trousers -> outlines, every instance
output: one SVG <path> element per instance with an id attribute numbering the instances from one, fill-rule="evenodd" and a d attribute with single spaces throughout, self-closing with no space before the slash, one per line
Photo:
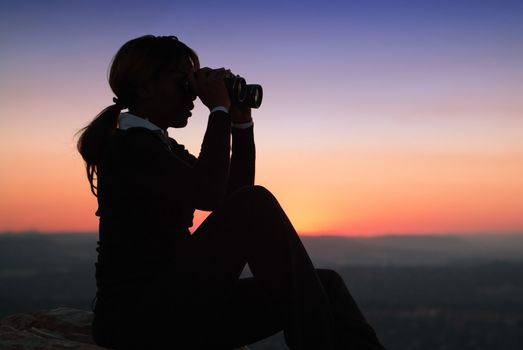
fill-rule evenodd
<path id="1" fill-rule="evenodd" d="M 149 292 L 142 316 L 154 321 L 148 324 L 163 334 L 175 334 L 171 337 L 163 338 L 150 336 L 141 344 L 130 337 L 123 337 L 131 341 L 119 348 L 139 348 L 154 341 L 163 348 L 182 349 L 232 349 L 257 342 L 283 330 L 287 347 L 294 350 L 384 349 L 376 334 L 360 310 L 341 276 L 333 270 L 315 268 L 297 233 L 275 197 L 262 186 L 247 186 L 233 193 L 220 208 L 212 212 L 176 253 L 176 284 L 164 289 L 161 296 Z M 247 263 L 254 277 L 239 278 Z M 165 302 L 169 294 L 176 295 L 177 302 Z M 166 341 L 179 346 L 166 346 Z M 151 309 L 163 310 L 160 315 Z"/>

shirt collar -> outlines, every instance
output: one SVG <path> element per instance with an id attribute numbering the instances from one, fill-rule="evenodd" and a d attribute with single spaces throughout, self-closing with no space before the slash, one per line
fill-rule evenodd
<path id="1" fill-rule="evenodd" d="M 118 128 L 124 130 L 134 127 L 140 127 L 148 129 L 154 131 L 160 131 L 164 136 L 168 137 L 167 132 L 162 129 L 155 124 L 151 122 L 146 118 L 142 118 L 128 112 L 125 112 L 120 114 L 118 122 Z"/>

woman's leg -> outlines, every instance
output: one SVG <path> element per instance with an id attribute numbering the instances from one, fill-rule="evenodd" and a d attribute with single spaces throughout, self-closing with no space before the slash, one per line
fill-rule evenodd
<path id="1" fill-rule="evenodd" d="M 230 349 L 257 342 L 281 331 L 285 329 L 286 311 L 286 306 L 272 303 L 265 298 L 263 290 L 261 289 L 257 280 L 252 277 L 237 280 L 229 296 L 214 309 L 213 322 L 206 330 L 206 336 L 210 341 L 204 344 L 203 348 L 208 349 Z"/>
<path id="2" fill-rule="evenodd" d="M 224 206 L 211 214 L 193 234 L 180 252 L 179 271 L 185 271 L 185 279 L 192 288 L 187 291 L 194 301 L 191 306 L 199 305 L 193 314 L 199 316 L 199 325 L 210 328 L 220 319 L 205 319 L 206 315 L 216 312 L 218 306 L 234 295 L 236 282 L 247 262 L 258 285 L 263 300 L 269 305 L 273 305 L 275 310 L 283 310 L 286 341 L 291 349 L 334 349 L 334 324 L 329 300 L 310 259 L 299 237 L 282 209 L 272 194 L 261 186 L 254 186 L 241 189 L 229 197 Z M 276 320 L 277 326 L 281 326 L 281 320 Z"/>
<path id="3" fill-rule="evenodd" d="M 264 297 L 262 291 L 255 278 L 244 278 L 238 280 L 229 296 L 219 308 L 213 327 L 206 332 L 212 341 L 212 348 L 219 349 L 230 349 L 253 343 L 270 336 L 284 329 L 285 307 L 268 302 Z M 340 275 L 332 269 L 315 269 L 326 292 L 333 311 L 336 335 L 336 349 L 375 350 L 383 350 L 384 348 L 379 341 L 374 330 L 368 323 L 357 305 Z"/>
<path id="4" fill-rule="evenodd" d="M 383 350 L 384 346 L 380 343 L 374 330 L 369 324 L 363 315 L 349 291 L 342 277 L 336 271 L 329 269 L 316 269 L 321 282 L 325 289 L 332 307 L 336 327 L 337 349 L 362 349 Z"/>

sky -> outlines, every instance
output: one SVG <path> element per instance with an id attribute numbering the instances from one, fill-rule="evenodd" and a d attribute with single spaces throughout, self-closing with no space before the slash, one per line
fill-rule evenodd
<path id="1" fill-rule="evenodd" d="M 112 55 L 128 40 L 145 34 L 175 35 L 198 53 L 202 65 L 214 68 L 225 67 L 264 87 L 264 100 L 261 108 L 253 112 L 257 153 L 256 183 L 272 190 L 300 234 L 327 234 L 342 235 L 523 233 L 523 1 L 372 0 L 352 1 L 188 1 L 20 1 L 0 2 L 0 231 L 84 232 L 97 230 L 96 199 L 90 192 L 83 163 L 75 148 L 75 133 L 111 102 L 113 96 L 106 79 Z M 199 101 L 186 129 L 169 129 L 169 135 L 185 145 L 193 154 L 198 154 L 209 111 Z M 194 229 L 208 213 L 197 212 Z"/>

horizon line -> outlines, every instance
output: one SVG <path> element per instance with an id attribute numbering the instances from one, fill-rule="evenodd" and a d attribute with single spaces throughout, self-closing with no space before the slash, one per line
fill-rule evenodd
<path id="1" fill-rule="evenodd" d="M 495 231 L 473 232 L 459 232 L 418 232 L 414 233 L 390 232 L 365 234 L 361 233 L 346 233 L 324 232 L 297 232 L 302 237 L 326 237 L 367 238 L 390 237 L 403 237 L 407 236 L 416 237 L 433 237 L 456 236 L 514 236 L 523 235 L 523 231 Z M 95 230 L 83 231 L 85 230 L 73 230 L 69 231 L 63 230 L 46 230 L 29 229 L 25 230 L 1 230 L 0 235 L 26 235 L 30 234 L 39 235 L 58 235 L 62 234 L 81 235 L 97 235 L 99 231 Z"/>

